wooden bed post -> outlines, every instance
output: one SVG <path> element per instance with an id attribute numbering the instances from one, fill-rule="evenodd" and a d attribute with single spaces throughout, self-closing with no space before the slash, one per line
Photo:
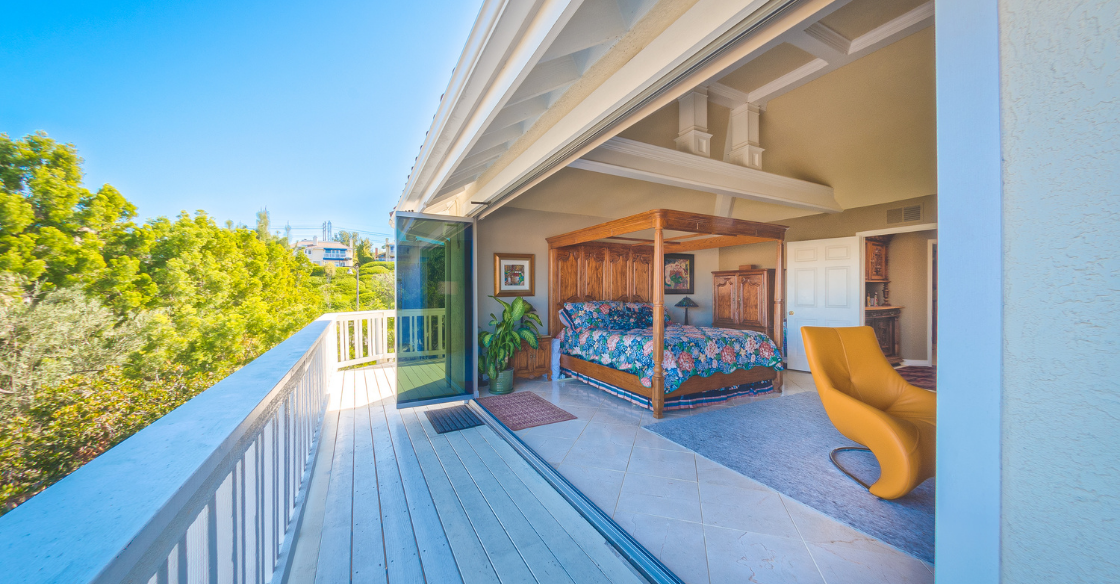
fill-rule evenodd
<path id="1" fill-rule="evenodd" d="M 663 215 L 659 212 L 653 216 L 654 238 L 654 260 L 652 284 L 653 318 L 653 360 L 654 368 L 652 381 L 651 398 L 654 419 L 659 419 L 663 417 L 664 400 L 664 375 L 663 366 L 665 325 L 664 320 L 664 263 L 663 259 L 664 251 Z"/>
<path id="2" fill-rule="evenodd" d="M 783 345 L 783 324 L 785 320 L 784 301 L 784 279 L 785 275 L 784 256 L 784 235 L 782 239 L 777 240 L 776 264 L 775 275 L 774 305 L 772 310 L 773 320 L 773 329 L 771 337 L 781 352 Z M 777 390 L 782 392 L 783 376 L 780 370 L 774 383 Z M 786 357 L 783 351 L 782 356 L 784 361 Z"/>

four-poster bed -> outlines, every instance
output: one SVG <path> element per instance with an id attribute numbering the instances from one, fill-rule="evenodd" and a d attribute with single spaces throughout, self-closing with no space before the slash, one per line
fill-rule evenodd
<path id="1" fill-rule="evenodd" d="M 646 387 L 637 375 L 569 354 L 561 355 L 561 367 L 601 386 L 617 388 L 646 398 L 655 418 L 662 418 L 667 397 L 675 398 L 719 389 L 772 380 L 775 389 L 781 387 L 781 367 L 756 367 L 689 377 L 667 393 L 663 363 L 666 331 L 664 296 L 664 256 L 666 252 L 675 253 L 773 241 L 778 242 L 773 303 L 763 308 L 768 312 L 770 329 L 758 331 L 768 347 L 782 347 L 783 270 L 785 226 L 662 209 L 657 209 L 548 238 L 549 248 L 549 330 L 555 335 L 562 327 L 559 315 L 567 302 L 609 301 L 652 304 L 652 347 L 664 350 L 652 350 L 652 375 L 645 380 L 651 387 Z M 756 348 L 763 341 L 748 339 Z M 618 343 L 617 335 L 610 342 Z"/>

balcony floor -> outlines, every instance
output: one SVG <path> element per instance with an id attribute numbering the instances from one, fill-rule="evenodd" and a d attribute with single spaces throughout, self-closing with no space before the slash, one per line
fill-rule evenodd
<path id="1" fill-rule="evenodd" d="M 387 582 L 567 582 L 643 582 L 601 535 L 496 433 L 486 426 L 438 435 L 420 409 L 395 409 L 395 370 L 390 366 L 344 371 L 335 376 L 317 460 L 309 488 L 304 518 L 295 544 L 290 583 Z"/>

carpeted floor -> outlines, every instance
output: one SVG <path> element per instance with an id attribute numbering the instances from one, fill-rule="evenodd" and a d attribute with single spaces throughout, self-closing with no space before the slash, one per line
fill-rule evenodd
<path id="1" fill-rule="evenodd" d="M 905 380 L 915 386 L 930 390 L 936 391 L 936 367 L 910 366 L 897 368 L 896 370 Z"/>
<path id="2" fill-rule="evenodd" d="M 929 479 L 908 495 L 895 501 L 885 501 L 872 495 L 833 466 L 828 455 L 833 448 L 857 445 L 842 436 L 829 421 L 816 392 L 806 392 L 648 425 L 647 429 L 768 486 L 852 527 L 892 545 L 918 558 L 932 563 L 934 547 L 934 479 Z M 878 463 L 871 453 L 846 452 L 840 454 L 841 463 L 867 483 L 873 483 L 879 475 Z"/>

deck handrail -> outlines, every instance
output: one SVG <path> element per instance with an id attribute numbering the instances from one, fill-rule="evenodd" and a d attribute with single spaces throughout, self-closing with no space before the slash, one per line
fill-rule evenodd
<path id="1" fill-rule="evenodd" d="M 446 353 L 446 337 L 445 308 L 420 309 L 382 310 L 336 313 L 336 329 L 339 367 L 345 367 L 374 362 L 396 361 L 398 346 L 400 351 L 414 357 L 443 357 Z"/>
<path id="2" fill-rule="evenodd" d="M 194 582 L 269 582 L 285 573 L 315 453 L 331 375 L 338 367 L 335 326 L 341 314 L 324 315 L 271 350 L 0 518 L 0 580 L 25 583 Z"/>

